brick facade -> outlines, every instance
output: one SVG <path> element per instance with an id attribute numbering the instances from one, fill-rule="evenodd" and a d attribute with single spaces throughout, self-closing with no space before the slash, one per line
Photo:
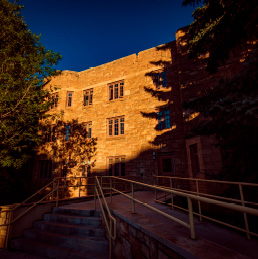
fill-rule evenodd
<path id="1" fill-rule="evenodd" d="M 190 61 L 187 56 L 187 34 L 181 28 L 176 34 L 176 41 L 143 51 L 81 72 L 63 71 L 62 75 L 55 78 L 51 81 L 51 85 L 60 88 L 53 93 L 58 93 L 58 105 L 52 109 L 49 113 L 58 113 L 64 110 L 64 122 L 77 118 L 79 123 L 92 122 L 92 137 L 97 138 L 97 153 L 94 159 L 96 161 L 91 173 L 96 174 L 108 174 L 108 159 L 124 157 L 125 165 L 125 175 L 136 176 L 146 182 L 152 182 L 152 175 L 157 174 L 187 176 L 193 176 L 191 166 L 190 145 L 197 143 L 201 170 L 205 173 L 210 172 L 214 173 L 219 170 L 221 163 L 220 153 L 216 147 L 214 136 L 199 136 L 186 140 L 186 133 L 199 122 L 200 118 L 197 114 L 191 118 L 184 118 L 184 113 L 182 107 L 183 102 L 199 95 L 202 89 L 214 86 L 222 76 L 235 74 L 242 67 L 239 56 L 232 57 L 229 62 L 219 69 L 217 74 L 211 76 L 205 71 L 204 56 L 194 61 Z M 124 134 L 119 134 L 114 137 L 109 137 L 109 121 L 113 118 L 124 118 Z M 110 93 L 109 86 L 116 82 L 123 82 L 123 96 L 115 99 L 113 91 L 113 99 L 109 101 Z M 34 182 L 39 181 L 40 160 L 48 158 L 54 161 L 56 157 L 46 156 L 40 150 L 34 164 Z M 84 105 L 84 90 L 93 91 L 92 104 Z M 71 174 L 75 176 L 82 176 L 82 171 L 79 166 L 72 169 Z M 62 175 L 61 168 L 53 166 L 52 177 Z M 68 107 L 68 93 L 72 94 L 72 100 Z"/>

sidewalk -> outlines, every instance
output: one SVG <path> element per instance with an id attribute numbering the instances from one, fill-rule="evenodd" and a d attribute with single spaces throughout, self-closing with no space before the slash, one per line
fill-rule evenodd
<path id="1" fill-rule="evenodd" d="M 205 221 L 201 223 L 196 217 L 195 220 L 196 240 L 190 240 L 190 230 L 147 208 L 136 203 L 136 214 L 131 214 L 131 200 L 121 195 L 117 195 L 113 197 L 112 205 L 110 202 L 110 198 L 106 198 L 110 208 L 114 213 L 114 214 L 134 226 L 138 228 L 140 227 L 155 236 L 170 243 L 171 246 L 184 254 L 190 254 L 198 258 L 207 258 L 211 259 L 224 258 L 257 258 L 258 245 L 258 241 L 254 239 L 248 240 L 246 236 L 238 233 L 232 230 L 229 230 L 222 227 Z M 143 192 L 135 192 L 135 198 L 147 203 L 156 208 L 185 222 L 189 222 L 188 215 L 178 210 L 173 210 L 166 206 L 154 202 L 154 192 L 141 191 Z M 94 201 L 90 201 L 86 202 L 70 204 L 62 207 L 64 208 L 77 209 L 94 209 Z M 97 200 L 97 207 L 99 210 L 99 205 Z"/>

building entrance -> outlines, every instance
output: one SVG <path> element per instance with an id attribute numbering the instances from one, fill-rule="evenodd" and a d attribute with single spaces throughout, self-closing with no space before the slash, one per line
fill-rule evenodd
<path id="1" fill-rule="evenodd" d="M 174 154 L 172 153 L 161 153 L 159 154 L 158 155 L 158 161 L 159 175 L 166 176 L 175 176 L 175 163 Z"/>

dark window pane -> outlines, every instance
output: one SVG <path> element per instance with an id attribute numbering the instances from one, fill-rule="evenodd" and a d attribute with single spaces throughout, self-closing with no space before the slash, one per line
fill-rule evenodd
<path id="1" fill-rule="evenodd" d="M 70 137 L 70 127 L 68 124 L 65 129 L 65 141 L 68 141 Z"/>
<path id="2" fill-rule="evenodd" d="M 120 121 L 120 134 L 124 134 L 124 118 L 121 118 Z"/>
<path id="3" fill-rule="evenodd" d="M 116 119 L 115 118 L 114 124 L 115 128 L 114 129 L 114 135 L 118 135 L 119 133 L 119 125 L 118 121 L 120 120 Z"/>
<path id="4" fill-rule="evenodd" d="M 118 84 L 115 84 L 115 91 L 114 98 L 117 99 L 118 97 Z"/>
<path id="5" fill-rule="evenodd" d="M 165 128 L 170 128 L 170 114 L 169 110 L 165 110 L 164 112 L 165 118 Z"/>
<path id="6" fill-rule="evenodd" d="M 85 92 L 84 99 L 84 106 L 88 106 L 89 104 L 89 97 L 88 92 Z"/>
<path id="7" fill-rule="evenodd" d="M 109 120 L 109 135 L 112 136 L 113 135 L 113 131 L 112 133 L 113 129 L 113 120 Z"/>
<path id="8" fill-rule="evenodd" d="M 165 71 L 161 73 L 162 81 L 162 87 L 167 88 L 166 75 L 166 71 Z"/>
<path id="9" fill-rule="evenodd" d="M 120 97 L 123 97 L 124 95 L 123 86 L 124 88 L 124 84 L 122 81 L 120 84 Z"/>
<path id="10" fill-rule="evenodd" d="M 158 112 L 157 115 L 158 113 L 158 128 L 159 130 L 163 129 L 162 120 L 162 112 Z"/>

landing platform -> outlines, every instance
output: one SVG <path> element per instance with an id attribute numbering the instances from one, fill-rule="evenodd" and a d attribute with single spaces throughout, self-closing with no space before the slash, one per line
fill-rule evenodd
<path id="1" fill-rule="evenodd" d="M 205 221 L 201 222 L 195 217 L 195 222 L 196 240 L 190 240 L 190 230 L 171 220 L 148 209 L 141 205 L 136 203 L 136 213 L 132 215 L 131 211 L 132 205 L 129 199 L 121 195 L 115 195 L 111 204 L 109 197 L 106 199 L 110 208 L 116 216 L 122 219 L 133 226 L 139 229 L 140 228 L 154 237 L 159 239 L 166 243 L 185 258 L 207 258 L 211 259 L 224 258 L 257 258 L 258 246 L 258 240 L 248 240 L 245 235 Z M 185 222 L 189 222 L 188 215 L 185 213 L 178 210 L 173 210 L 170 208 L 154 201 L 154 192 L 150 191 L 140 191 L 135 193 L 135 198 L 147 203 L 156 208 Z M 89 201 L 85 202 L 69 204 L 61 207 L 65 208 L 84 210 L 94 209 L 94 201 Z M 97 209 L 99 209 L 99 205 L 97 200 Z"/>

